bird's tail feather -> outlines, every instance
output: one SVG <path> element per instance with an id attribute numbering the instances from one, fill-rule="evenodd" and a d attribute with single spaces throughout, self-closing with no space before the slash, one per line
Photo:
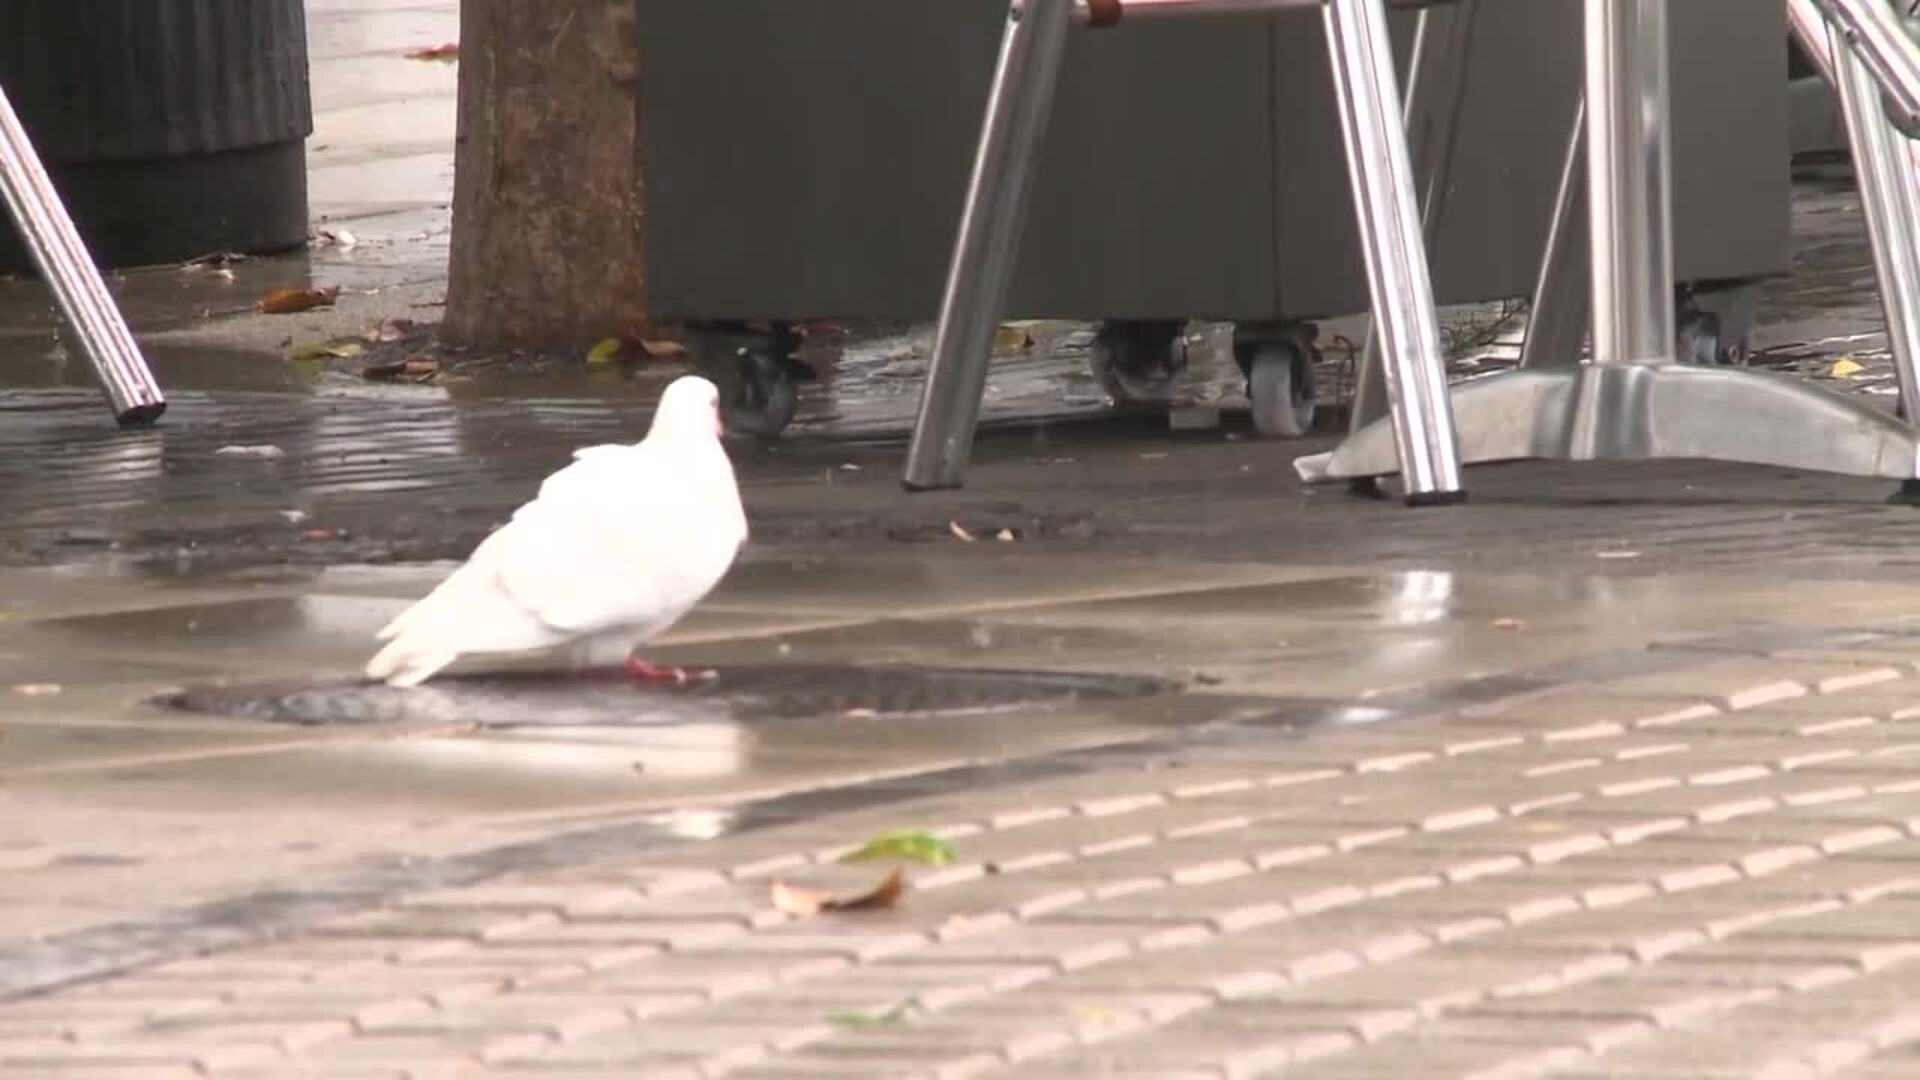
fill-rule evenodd
<path id="1" fill-rule="evenodd" d="M 404 638 L 386 644 L 366 665 L 365 672 L 368 677 L 396 687 L 410 687 L 419 685 L 459 658 L 457 652 L 423 650 Z"/>

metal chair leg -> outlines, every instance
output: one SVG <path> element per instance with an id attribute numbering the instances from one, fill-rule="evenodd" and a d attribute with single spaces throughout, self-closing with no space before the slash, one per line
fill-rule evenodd
<path id="1" fill-rule="evenodd" d="M 149 423 L 163 414 L 167 404 L 135 341 L 52 184 L 4 90 L 0 88 L 0 196 L 85 355 L 90 362 L 119 424 L 127 426 Z"/>
<path id="2" fill-rule="evenodd" d="M 1384 3 L 1379 0 L 1329 0 L 1324 12 L 1344 144 L 1361 235 L 1374 328 L 1380 342 L 1392 424 L 1406 501 L 1415 505 L 1462 501 L 1458 451 L 1421 222 L 1400 112 Z"/>
<path id="3" fill-rule="evenodd" d="M 1419 200 L 1425 247 L 1431 252 L 1449 185 L 1459 119 L 1465 100 L 1466 74 L 1470 64 L 1479 0 L 1464 0 L 1452 6 L 1423 8 L 1418 11 L 1405 92 L 1405 122 L 1412 171 L 1419 183 Z M 1379 338 L 1370 325 L 1358 367 L 1350 418 L 1350 430 L 1356 430 L 1386 415 L 1389 408 Z"/>
<path id="4" fill-rule="evenodd" d="M 1581 345 L 1589 323 L 1587 275 L 1589 252 L 1587 221 L 1585 102 L 1583 94 L 1576 106 L 1555 205 L 1537 281 L 1529 303 L 1529 316 L 1518 367 L 1525 369 L 1575 367 L 1579 362 Z"/>
<path id="5" fill-rule="evenodd" d="M 1010 285 L 1039 149 L 1045 133 L 1075 5 L 1074 0 L 1029 0 L 1011 9 L 941 305 L 933 351 L 907 457 L 903 486 L 913 491 L 958 487 L 963 483 L 984 394 L 995 331 Z"/>
<path id="6" fill-rule="evenodd" d="M 1586 138 L 1593 362 L 1572 367 L 1524 369 L 1465 384 L 1451 395 L 1460 424 L 1463 459 L 1475 462 L 1538 458 L 1569 460 L 1701 458 L 1910 480 L 1920 475 L 1920 447 L 1912 428 L 1866 403 L 1789 377 L 1740 369 L 1701 367 L 1676 363 L 1671 245 L 1665 0 L 1586 0 Z M 1295 462 L 1306 480 L 1378 476 L 1395 470 L 1397 434 L 1377 423 L 1352 436 L 1332 453 Z"/>
<path id="7" fill-rule="evenodd" d="M 1901 134 L 1882 106 L 1881 94 L 1871 71 L 1825 21 L 1812 0 L 1786 0 L 1790 23 L 1803 48 L 1835 90 L 1854 156 L 1855 168 L 1904 415 L 1911 421 L 1920 420 L 1920 274 L 1920 176 L 1910 155 L 1917 146 Z"/>

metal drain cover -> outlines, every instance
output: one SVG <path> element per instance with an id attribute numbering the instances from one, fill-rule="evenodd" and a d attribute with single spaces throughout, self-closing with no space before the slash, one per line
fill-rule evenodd
<path id="1" fill-rule="evenodd" d="M 666 725 L 703 722 L 759 722 L 850 715 L 873 716 L 960 713 L 1087 700 L 1137 698 L 1178 690 L 1177 682 L 1143 677 L 897 666 L 745 665 L 720 668 L 714 680 L 681 688 L 639 686 L 618 677 L 530 674 L 451 677 L 406 690 L 360 681 L 313 684 L 276 683 L 191 688 L 156 699 L 158 705 L 183 711 L 300 725 L 385 725 L 458 724 L 489 729 L 564 726 Z"/>

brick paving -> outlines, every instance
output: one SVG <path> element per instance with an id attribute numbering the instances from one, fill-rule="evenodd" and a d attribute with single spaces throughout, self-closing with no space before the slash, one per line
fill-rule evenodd
<path id="1" fill-rule="evenodd" d="M 1920 947 L 1910 930 L 1920 913 L 1920 659 L 1886 640 L 1738 658 L 1700 651 L 1697 668 L 1531 693 L 1420 722 L 1194 744 L 1171 760 L 843 811 L 657 852 L 607 853 L 455 887 L 418 888 L 241 946 L 139 967 L 0 1004 L 0 1075 L 26 1077 L 763 1077 L 1720 1076 L 1895 1075 L 1920 1041 Z M 913 868 L 913 887 L 895 910 L 791 918 L 769 902 L 772 879 L 853 889 L 880 871 L 836 860 L 867 834 L 904 823 L 937 829 L 958 849 L 956 865 Z"/>

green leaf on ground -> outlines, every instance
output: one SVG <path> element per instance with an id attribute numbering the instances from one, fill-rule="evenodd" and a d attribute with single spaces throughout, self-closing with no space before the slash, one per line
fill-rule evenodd
<path id="1" fill-rule="evenodd" d="M 894 858 L 939 866 L 954 862 L 957 856 L 950 844 L 925 830 L 893 830 L 877 836 L 858 849 L 842 857 L 842 862 L 850 862 Z"/>
<path id="2" fill-rule="evenodd" d="M 310 363 L 329 358 L 349 359 L 362 355 L 365 351 L 365 346 L 356 341 L 336 339 L 331 341 L 318 341 L 299 344 L 290 347 L 287 354 L 289 361 L 296 363 Z"/>
<path id="3" fill-rule="evenodd" d="M 890 1025 L 902 1023 L 910 1016 L 912 1009 L 911 1002 L 902 1001 L 884 1010 L 876 1012 L 844 1011 L 830 1014 L 828 1019 L 838 1026 L 855 1028 Z"/>
<path id="4" fill-rule="evenodd" d="M 617 338 L 608 338 L 600 341 L 593 346 L 586 355 L 586 362 L 590 365 L 595 365 L 609 363 L 619 355 L 623 347 L 622 341 Z"/>

